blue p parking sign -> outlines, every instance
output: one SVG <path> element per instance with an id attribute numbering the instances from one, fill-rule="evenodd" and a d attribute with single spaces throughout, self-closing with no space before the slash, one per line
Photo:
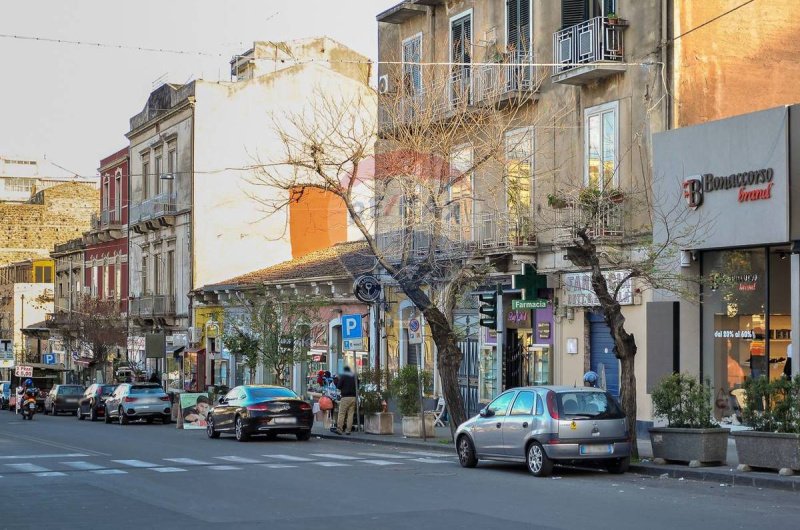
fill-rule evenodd
<path id="1" fill-rule="evenodd" d="M 359 314 L 341 315 L 343 350 L 354 351 L 361 350 L 363 347 L 363 327 L 362 316 Z"/>
<path id="2" fill-rule="evenodd" d="M 52 365 L 56 364 L 56 355 L 53 353 L 47 353 L 43 354 L 43 363 L 45 364 Z"/>

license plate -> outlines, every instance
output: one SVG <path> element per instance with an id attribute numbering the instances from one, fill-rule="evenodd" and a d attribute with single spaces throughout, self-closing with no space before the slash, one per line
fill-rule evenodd
<path id="1" fill-rule="evenodd" d="M 604 444 L 600 445 L 580 445 L 580 455 L 607 455 L 612 454 L 612 446 L 609 444 Z"/>
<path id="2" fill-rule="evenodd" d="M 279 417 L 273 419 L 273 423 L 276 424 L 295 424 L 296 422 L 296 418 L 292 417 Z"/>

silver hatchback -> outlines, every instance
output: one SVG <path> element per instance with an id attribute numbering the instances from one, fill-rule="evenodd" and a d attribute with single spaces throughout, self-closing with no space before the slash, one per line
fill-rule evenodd
<path id="1" fill-rule="evenodd" d="M 616 401 L 609 393 L 597 388 L 577 387 L 542 386 L 515 388 L 502 393 L 476 416 L 460 425 L 456 432 L 456 447 L 462 467 L 475 467 L 480 459 L 525 462 L 530 472 L 537 476 L 548 476 L 556 463 L 575 464 L 600 464 L 612 473 L 624 473 L 629 467 L 631 446 L 625 415 Z"/>
<path id="2" fill-rule="evenodd" d="M 111 396 L 106 399 L 104 406 L 105 410 L 104 415 L 105 423 L 111 423 L 113 419 L 118 419 L 121 425 L 125 425 L 132 421 L 142 418 L 151 424 L 155 418 L 161 419 L 162 423 L 167 424 L 171 423 L 171 399 L 157 383 L 123 383 L 116 388 Z"/>

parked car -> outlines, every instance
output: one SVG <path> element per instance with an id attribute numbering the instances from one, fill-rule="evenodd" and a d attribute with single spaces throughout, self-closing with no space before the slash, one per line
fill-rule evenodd
<path id="1" fill-rule="evenodd" d="M 113 419 L 117 419 L 121 425 L 127 425 L 131 420 L 144 419 L 151 424 L 155 418 L 161 419 L 162 423 L 167 424 L 171 423 L 171 399 L 157 383 L 123 383 L 118 386 L 111 395 L 107 397 L 104 406 L 104 423 L 111 423 Z"/>
<path id="2" fill-rule="evenodd" d="M 280 434 L 294 434 L 298 440 L 304 441 L 310 438 L 313 421 L 312 406 L 291 390 L 283 387 L 266 385 L 248 385 L 235 387 L 222 397 L 208 414 L 206 427 L 209 438 L 219 438 L 221 433 L 229 433 L 234 435 L 238 441 L 247 441 L 251 435 L 265 435 L 272 438 Z"/>
<path id="3" fill-rule="evenodd" d="M 53 387 L 46 395 L 43 406 L 44 414 L 50 413 L 54 415 L 64 412 L 72 413 L 73 415 L 77 414 L 78 403 L 85 389 L 82 385 L 59 384 Z"/>
<path id="4" fill-rule="evenodd" d="M 624 413 L 612 395 L 600 388 L 545 386 L 515 388 L 502 393 L 481 411 L 479 415 L 463 423 L 456 431 L 456 447 L 460 463 L 464 467 L 475 467 L 480 459 L 524 462 L 534 476 L 546 476 L 550 474 L 554 464 L 592 464 L 604 466 L 610 473 L 624 473 L 629 468 L 631 444 Z"/>
<path id="5" fill-rule="evenodd" d="M 84 392 L 79 402 L 77 416 L 79 420 L 83 420 L 88 414 L 90 421 L 96 421 L 98 417 L 105 415 L 105 403 L 108 397 L 111 396 L 118 385 L 114 384 L 91 384 Z"/>
<path id="6" fill-rule="evenodd" d="M 9 406 L 11 395 L 11 386 L 10 381 L 0 381 L 0 410 L 8 408 Z"/>

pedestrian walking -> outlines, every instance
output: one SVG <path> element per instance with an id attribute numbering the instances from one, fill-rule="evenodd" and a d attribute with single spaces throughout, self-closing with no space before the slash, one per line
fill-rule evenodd
<path id="1" fill-rule="evenodd" d="M 349 366 L 345 366 L 336 386 L 340 392 L 341 396 L 339 404 L 339 410 L 337 422 L 337 434 L 343 434 L 350 435 L 353 429 L 354 423 L 353 423 L 356 404 L 356 379 Z"/>

